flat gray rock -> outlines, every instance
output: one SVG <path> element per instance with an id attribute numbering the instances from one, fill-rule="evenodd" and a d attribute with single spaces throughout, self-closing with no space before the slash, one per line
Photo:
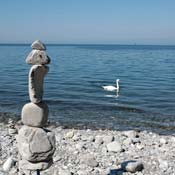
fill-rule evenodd
<path id="1" fill-rule="evenodd" d="M 44 44 L 39 40 L 37 40 L 33 42 L 31 46 L 33 48 L 31 49 L 42 50 L 46 50 L 46 48 L 45 44 Z"/>

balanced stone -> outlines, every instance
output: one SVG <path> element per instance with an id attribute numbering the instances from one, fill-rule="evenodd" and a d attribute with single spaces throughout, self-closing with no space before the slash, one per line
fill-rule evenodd
<path id="1" fill-rule="evenodd" d="M 54 133 L 48 130 L 46 130 L 39 128 L 26 126 L 24 125 L 19 131 L 19 133 L 17 137 L 18 148 L 20 156 L 21 156 L 22 160 L 26 160 L 32 162 L 39 162 L 49 160 L 51 160 L 55 150 L 55 138 Z"/>
<path id="2" fill-rule="evenodd" d="M 39 65 L 35 65 L 31 67 L 29 74 L 29 95 L 31 102 L 36 103 L 40 103 L 42 101 L 43 93 L 43 86 L 44 78 L 47 73 L 49 70 L 50 69 L 46 66 Z"/>
<path id="3" fill-rule="evenodd" d="M 50 63 L 50 59 L 45 51 L 46 47 L 41 41 L 37 40 L 31 44 L 32 50 L 26 59 L 27 63 L 32 65 L 31 70 L 30 68 L 28 83 L 29 81 L 29 96 L 31 103 L 25 104 L 22 110 L 21 116 L 24 126 L 20 129 L 18 134 L 16 138 L 19 155 L 19 174 L 31 175 L 34 171 L 39 170 L 43 170 L 49 168 L 53 162 L 52 157 L 55 151 L 55 134 L 48 130 L 43 128 L 47 123 L 48 115 L 49 110 L 47 104 L 43 102 L 43 88 L 44 78 L 50 69 L 45 65 Z M 14 127 L 12 125 L 9 125 L 10 132 L 13 132 Z"/>
<path id="4" fill-rule="evenodd" d="M 50 59 L 48 55 L 47 55 L 45 51 L 39 50 L 32 50 L 29 54 L 26 59 L 26 63 L 34 65 L 43 65 L 48 64 L 50 63 Z"/>
<path id="5" fill-rule="evenodd" d="M 48 168 L 52 165 L 53 162 L 52 159 L 48 161 L 38 162 L 33 163 L 26 160 L 21 160 L 19 161 L 19 165 L 20 169 L 27 170 L 31 170 L 29 171 L 36 170 L 44 170 Z"/>
<path id="6" fill-rule="evenodd" d="M 22 110 L 22 114 L 21 115 L 23 124 L 30 126 L 38 127 L 42 127 L 46 125 L 48 117 L 48 112 L 49 110 L 47 104 L 43 102 L 37 104 L 31 103 L 29 103 L 25 104 Z"/>
<path id="7" fill-rule="evenodd" d="M 39 40 L 37 40 L 33 42 L 31 46 L 33 48 L 31 49 L 42 50 L 46 50 L 46 46 Z"/>

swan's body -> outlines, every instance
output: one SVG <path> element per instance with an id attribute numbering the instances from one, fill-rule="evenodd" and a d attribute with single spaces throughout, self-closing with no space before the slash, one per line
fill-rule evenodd
<path id="1" fill-rule="evenodd" d="M 103 89 L 107 91 L 115 91 L 119 92 L 119 79 L 117 79 L 116 82 L 116 87 L 114 86 L 102 86 Z"/>

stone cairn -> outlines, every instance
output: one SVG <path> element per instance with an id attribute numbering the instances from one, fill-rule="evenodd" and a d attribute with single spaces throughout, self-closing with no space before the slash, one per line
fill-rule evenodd
<path id="1" fill-rule="evenodd" d="M 24 105 L 21 116 L 23 124 L 22 128 L 19 131 L 17 138 L 17 144 L 19 152 L 19 175 L 27 175 L 40 174 L 39 172 L 48 168 L 52 165 L 52 157 L 54 153 L 55 149 L 55 137 L 54 133 L 44 128 L 46 126 L 48 117 L 48 112 L 49 112 L 47 104 L 43 100 L 43 84 L 45 75 L 48 73 L 49 67 L 45 65 L 50 63 L 50 59 L 46 53 L 46 46 L 38 40 L 31 44 L 32 50 L 28 56 L 26 60 L 27 63 L 32 65 L 29 74 L 29 97 L 31 102 Z"/>

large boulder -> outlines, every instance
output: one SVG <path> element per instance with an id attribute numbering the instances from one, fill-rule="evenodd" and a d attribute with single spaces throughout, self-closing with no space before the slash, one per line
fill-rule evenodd
<path id="1" fill-rule="evenodd" d="M 17 144 L 19 152 L 20 155 L 22 159 L 32 162 L 39 162 L 49 160 L 51 160 L 55 150 L 55 136 L 53 132 L 40 128 L 31 127 L 27 126 L 24 125 L 19 131 L 19 133 L 17 137 Z"/>

